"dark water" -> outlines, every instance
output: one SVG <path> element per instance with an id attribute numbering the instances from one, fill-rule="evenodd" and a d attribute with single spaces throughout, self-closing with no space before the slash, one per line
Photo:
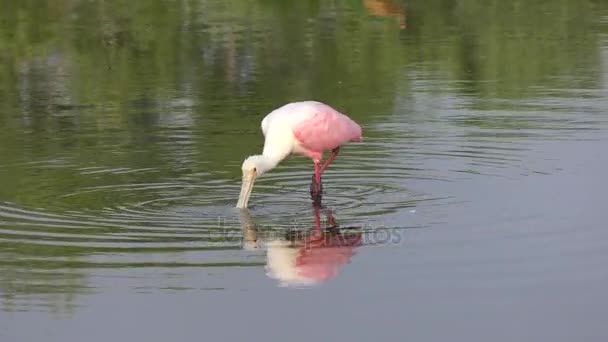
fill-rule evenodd
<path id="1" fill-rule="evenodd" d="M 253 340 L 574 341 L 606 341 L 608 240 L 606 200 L 608 160 L 608 6 L 602 1 L 297 1 L 78 1 L 0 2 L 0 259 L 0 341 L 136 341 Z M 363 126 L 365 141 L 345 147 L 324 178 L 326 210 L 314 211 L 307 192 L 313 165 L 302 157 L 287 160 L 256 183 L 249 214 L 236 211 L 242 159 L 261 150 L 263 143 L 259 123 L 265 114 L 286 102 L 317 98 L 348 114 Z M 326 232 L 314 229 L 318 217 Z"/>

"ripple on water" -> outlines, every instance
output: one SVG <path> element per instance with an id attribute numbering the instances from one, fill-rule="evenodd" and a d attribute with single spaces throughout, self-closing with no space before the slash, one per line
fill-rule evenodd
<path id="1" fill-rule="evenodd" d="M 101 267 L 106 264 L 135 266 L 160 264 L 155 259 L 171 265 L 257 264 L 259 259 L 242 261 L 242 233 L 234 205 L 240 190 L 240 180 L 185 175 L 175 181 L 128 184 L 110 184 L 82 188 L 59 196 L 55 208 L 30 208 L 8 202 L 0 203 L 0 244 L 22 256 L 14 259 L 3 258 L 0 264 L 38 260 L 47 264 L 52 261 L 65 262 L 65 253 L 79 255 L 78 265 L 84 267 Z M 344 158 L 324 177 L 325 204 L 333 210 L 338 220 L 355 224 L 369 221 L 388 213 L 415 206 L 420 202 L 435 200 L 407 188 L 407 177 L 422 170 L 400 163 L 376 167 L 381 154 L 354 152 L 354 157 Z M 267 174 L 257 182 L 252 199 L 252 213 L 264 223 L 272 223 L 271 229 L 285 230 L 293 227 L 294 219 L 307 228 L 312 221 L 309 193 L 310 165 L 302 163 L 285 163 L 282 167 Z M 153 172 L 155 169 L 139 169 L 88 167 L 79 168 L 70 167 L 85 177 L 94 177 L 100 173 Z M 105 205 L 97 209 L 83 207 L 83 203 L 99 203 L 100 198 Z"/>
<path id="2" fill-rule="evenodd" d="M 60 249 L 84 256 L 77 262 L 94 267 L 105 264 L 136 265 L 156 265 L 162 263 L 179 265 L 205 265 L 228 263 L 257 264 L 261 259 L 242 259 L 242 232 L 234 206 L 240 190 L 240 179 L 200 170 L 192 171 L 181 168 L 174 178 L 153 182 L 119 183 L 127 178 L 112 178 L 123 174 L 143 175 L 159 172 L 154 167 L 102 166 L 75 167 L 68 159 L 59 164 L 82 177 L 100 179 L 103 185 L 84 187 L 60 195 L 52 207 L 34 209 L 12 203 L 0 204 L 0 244 L 7 246 L 33 246 L 48 249 L 45 257 L 28 254 L 27 259 L 49 260 L 49 254 L 56 258 Z M 418 207 L 447 205 L 456 201 L 440 193 L 432 194 L 421 191 L 420 182 L 444 183 L 482 175 L 500 175 L 500 170 L 519 164 L 522 153 L 529 153 L 527 144 L 491 135 L 478 135 L 493 128 L 479 129 L 475 122 L 452 115 L 450 119 L 428 125 L 417 125 L 414 132 L 406 121 L 368 127 L 366 141 L 346 148 L 324 176 L 324 203 L 341 223 L 375 229 L 390 213 L 400 217 L 400 222 Z M 310 227 L 312 222 L 309 189 L 312 172 L 311 162 L 302 160 L 286 161 L 278 168 L 259 178 L 250 202 L 253 216 L 271 229 L 283 230 L 294 227 L 294 222 L 302 228 Z M 26 169 L 40 164 L 22 165 Z M 86 202 L 98 207 L 86 208 Z M 411 227 L 409 222 L 400 225 Z"/>
<path id="3" fill-rule="evenodd" d="M 87 211 L 74 211 L 59 213 L 50 213 L 40 209 L 25 209 L 10 203 L 1 203 L 0 208 L 0 244 L 14 249 L 18 246 L 30 246 L 42 248 L 51 254 L 60 249 L 68 250 L 78 254 L 95 255 L 120 251 L 126 253 L 192 251 L 201 251 L 223 249 L 240 249 L 239 226 L 218 226 L 216 221 L 204 216 L 189 215 L 185 212 L 167 211 L 163 214 L 152 215 L 153 211 L 149 209 L 143 211 L 137 206 L 119 206 L 95 212 Z M 19 253 L 27 253 L 29 249 L 21 249 Z M 28 256 L 36 259 L 37 254 Z M 11 261 L 4 259 L 1 263 Z M 171 262 L 170 257 L 166 262 Z"/>

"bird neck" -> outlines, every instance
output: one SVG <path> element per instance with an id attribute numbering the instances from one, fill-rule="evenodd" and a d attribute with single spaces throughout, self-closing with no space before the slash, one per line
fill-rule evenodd
<path id="1" fill-rule="evenodd" d="M 256 166 L 258 169 L 258 174 L 262 174 L 276 167 L 282 159 L 283 158 L 279 158 L 279 156 L 275 155 L 271 155 L 261 154 L 263 155 L 258 155 Z"/>
<path id="2" fill-rule="evenodd" d="M 274 143 L 273 139 L 281 138 L 275 134 L 271 135 L 269 134 L 268 138 L 265 143 L 262 155 L 260 155 L 260 162 L 265 165 L 261 165 L 264 172 L 270 170 L 274 168 L 284 159 L 291 153 L 291 147 L 289 144 L 279 143 Z"/>

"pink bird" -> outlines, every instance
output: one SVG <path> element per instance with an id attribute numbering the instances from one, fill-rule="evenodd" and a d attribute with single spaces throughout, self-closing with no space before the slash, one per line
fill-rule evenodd
<path id="1" fill-rule="evenodd" d="M 327 105 L 316 101 L 301 101 L 287 104 L 271 112 L 262 120 L 261 126 L 265 139 L 263 154 L 248 157 L 242 164 L 243 177 L 241 190 L 237 205 L 238 208 L 247 208 L 250 195 L 256 178 L 274 168 L 284 159 L 291 154 L 302 155 L 311 158 L 314 164 L 314 175 L 310 187 L 312 199 L 320 203 L 321 189 L 321 175 L 336 157 L 342 145 L 362 140 L 362 131 L 360 126 L 347 116 Z M 321 164 L 322 157 L 325 151 L 331 151 L 331 155 Z"/>

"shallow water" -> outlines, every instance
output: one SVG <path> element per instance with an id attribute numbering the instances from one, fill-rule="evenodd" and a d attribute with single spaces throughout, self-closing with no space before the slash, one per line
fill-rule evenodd
<path id="1" fill-rule="evenodd" d="M 604 341 L 606 337 L 608 237 L 604 178 L 608 171 L 608 8 L 601 2 L 572 0 L 548 3 L 463 1 L 357 2 L 300 1 L 293 5 L 278 1 L 152 1 L 136 3 L 70 1 L 54 5 L 8 4 L 0 16 L 0 341 L 229 340 L 252 338 L 303 340 L 493 340 Z M 348 114 L 363 126 L 364 142 L 345 146 L 324 177 L 324 209 L 314 210 L 307 193 L 313 165 L 305 158 L 291 158 L 256 182 L 249 212 L 236 211 L 242 159 L 262 150 L 260 122 L 264 115 L 284 102 L 317 98 Z"/>

